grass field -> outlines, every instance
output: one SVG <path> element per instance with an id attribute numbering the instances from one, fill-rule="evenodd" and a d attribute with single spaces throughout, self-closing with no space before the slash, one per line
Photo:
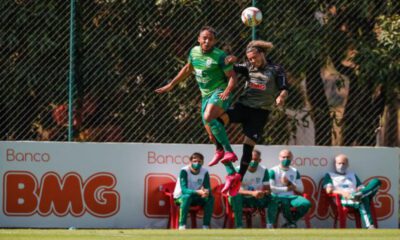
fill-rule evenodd
<path id="1" fill-rule="evenodd" d="M 393 239 L 400 240 L 400 230 L 396 229 L 383 229 L 373 230 L 347 229 L 343 230 L 335 229 L 279 229 L 275 230 L 259 229 L 255 229 L 225 230 L 221 229 L 215 230 L 188 230 L 184 231 L 168 230 L 127 230 L 123 229 L 119 230 L 95 230 L 91 229 L 65 230 L 24 229 L 23 229 L 0 229 L 0 240 L 11 240 L 64 240 L 68 239 L 81 240 L 92 240 L 96 239 L 112 240 L 117 239 L 170 240 L 182 239 L 189 240 L 210 240 L 214 239 L 221 240 L 236 240 L 265 239 L 269 240 L 284 239 L 306 240 L 313 239 L 368 239 L 385 239 L 383 240 Z"/>

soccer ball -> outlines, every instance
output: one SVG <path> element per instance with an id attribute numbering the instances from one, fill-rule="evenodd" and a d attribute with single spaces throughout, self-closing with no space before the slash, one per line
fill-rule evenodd
<path id="1" fill-rule="evenodd" d="M 241 18 L 243 23 L 247 26 L 252 27 L 256 26 L 260 24 L 262 20 L 262 14 L 260 10 L 258 8 L 254 7 L 248 7 L 242 11 Z"/>

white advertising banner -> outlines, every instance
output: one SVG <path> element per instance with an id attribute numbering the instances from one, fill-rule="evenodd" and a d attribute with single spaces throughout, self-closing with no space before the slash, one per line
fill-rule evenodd
<path id="1" fill-rule="evenodd" d="M 161 185 L 175 180 L 180 168 L 187 164 L 191 153 L 200 152 L 204 155 L 207 163 L 212 157 L 214 149 L 213 145 L 185 144 L 99 143 L 22 142 L 9 142 L 0 142 L 0 178 L 2 209 L 0 213 L 0 227 L 61 228 L 73 227 L 82 228 L 166 228 L 169 209 L 168 200 L 161 191 Z M 311 194 L 312 207 L 311 216 L 312 227 L 332 227 L 332 214 L 325 208 L 319 206 L 320 182 L 325 173 L 332 170 L 332 159 L 336 154 L 343 153 L 350 157 L 350 170 L 355 171 L 363 182 L 374 177 L 379 178 L 383 184 L 375 199 L 380 228 L 398 228 L 399 176 L 400 148 L 332 147 L 289 146 L 295 156 L 292 164 L 302 173 L 306 192 Z M 270 168 L 278 163 L 278 152 L 288 146 L 257 146 L 262 153 L 262 165 Z M 220 196 L 216 200 L 212 224 L 214 228 L 221 227 L 224 216 L 224 207 Z M 225 168 L 220 164 L 209 169 L 213 187 L 224 182 Z M 235 145 L 234 150 L 241 156 L 241 145 Z M 353 221 L 349 220 L 349 226 L 354 227 Z M 201 227 L 201 217 L 198 220 Z"/>

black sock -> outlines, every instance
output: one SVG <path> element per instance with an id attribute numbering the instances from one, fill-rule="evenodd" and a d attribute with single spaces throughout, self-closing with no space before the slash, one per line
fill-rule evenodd
<path id="1" fill-rule="evenodd" d="M 216 149 L 220 151 L 223 150 L 224 150 L 223 145 L 219 142 L 218 141 L 216 138 L 215 141 Z"/>
<path id="2" fill-rule="evenodd" d="M 243 150 L 242 157 L 240 162 L 240 166 L 239 173 L 243 179 L 244 176 L 252 159 L 252 152 L 254 148 L 254 146 L 246 144 L 243 144 Z"/>

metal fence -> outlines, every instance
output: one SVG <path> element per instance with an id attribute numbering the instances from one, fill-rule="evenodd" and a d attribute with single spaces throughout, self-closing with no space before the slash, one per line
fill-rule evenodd
<path id="1" fill-rule="evenodd" d="M 200 94 L 193 77 L 178 86 L 170 94 L 158 95 L 153 91 L 171 80 L 185 63 L 190 48 L 196 45 L 199 29 L 209 24 L 218 30 L 218 47 L 230 46 L 233 53 L 244 61 L 244 48 L 252 37 L 252 29 L 243 25 L 240 19 L 241 11 L 254 3 L 263 13 L 263 23 L 256 28 L 257 38 L 273 42 L 275 47 L 268 54 L 270 59 L 286 68 L 291 87 L 287 107 L 273 111 L 265 129 L 263 144 L 326 145 L 399 146 L 400 66 L 400 2 L 395 0 L 309 0 L 305 1 L 287 0 L 277 1 L 219 0 L 81 0 L 61 1 L 7 0 L 0 3 L 2 17 L 0 27 L 0 140 L 34 140 L 67 141 L 69 129 L 74 141 L 149 142 L 176 143 L 209 143 L 200 119 Z M 242 138 L 240 126 L 230 125 L 228 129 L 232 143 L 240 143 Z M 240 78 L 235 96 L 240 94 L 246 80 Z"/>

